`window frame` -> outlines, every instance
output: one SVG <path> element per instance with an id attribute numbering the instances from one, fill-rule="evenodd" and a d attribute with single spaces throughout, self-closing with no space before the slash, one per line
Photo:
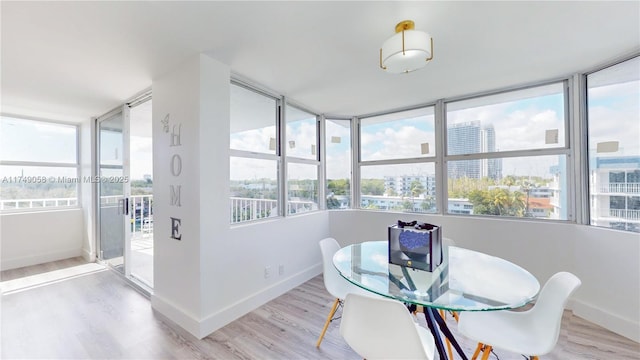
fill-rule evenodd
<path id="1" fill-rule="evenodd" d="M 280 172 L 283 176 L 281 188 L 283 189 L 283 205 L 284 216 L 294 216 L 312 213 L 326 209 L 326 201 L 321 201 L 325 195 L 324 187 L 326 183 L 324 167 L 322 165 L 323 158 L 320 154 L 325 150 L 321 140 L 325 133 L 323 117 L 319 114 L 285 97 L 281 97 L 284 105 L 281 110 L 281 119 L 279 131 L 282 140 L 280 144 L 280 150 L 283 158 L 282 167 Z M 316 139 L 316 150 L 315 159 L 309 159 L 287 155 L 287 146 L 288 142 L 286 129 L 287 125 L 286 112 L 288 107 L 292 107 L 309 114 L 315 115 Z M 312 210 L 299 213 L 290 213 L 289 184 L 289 164 L 303 164 L 316 166 L 317 182 L 317 210 Z"/>
<path id="2" fill-rule="evenodd" d="M 56 210 L 73 209 L 78 209 L 82 207 L 82 195 L 80 187 L 81 182 L 80 173 L 80 127 L 77 123 L 47 119 L 17 115 L 4 113 L 0 113 L 0 116 L 20 120 L 31 121 L 43 123 L 50 125 L 55 125 L 73 127 L 75 131 L 75 162 L 70 163 L 39 161 L 12 161 L 0 159 L 0 166 L 14 166 L 37 167 L 74 169 L 76 182 L 76 205 L 67 205 L 35 207 L 7 209 L 0 207 L 0 214 L 21 213 L 39 212 Z M 0 199 L 1 202 L 8 201 L 12 201 L 7 199 Z"/>
<path id="3" fill-rule="evenodd" d="M 356 129 L 351 131 L 357 137 L 357 141 L 352 140 L 352 158 L 352 163 L 356 165 L 351 179 L 352 187 L 352 197 L 351 208 L 362 210 L 389 212 L 389 210 L 380 209 L 374 210 L 362 208 L 361 179 L 362 167 L 370 166 L 391 165 L 434 163 L 434 168 L 436 183 L 436 192 L 435 196 L 436 212 L 402 212 L 423 215 L 429 215 L 440 214 L 439 191 L 438 179 L 441 177 L 439 173 L 440 169 L 439 165 L 442 155 L 441 139 L 439 136 L 438 111 L 438 102 L 434 102 L 424 104 L 362 115 L 354 117 L 352 124 Z M 434 147 L 436 152 L 435 156 L 412 157 L 404 158 L 376 160 L 362 160 L 362 129 L 361 120 L 363 119 L 422 109 L 433 107 L 434 113 L 434 128 L 435 142 Z"/>
<path id="4" fill-rule="evenodd" d="M 576 101 L 579 108 L 579 127 L 575 131 L 582 141 L 580 144 L 581 157 L 577 166 L 579 173 L 583 176 L 580 183 L 581 187 L 577 205 L 582 212 L 579 223 L 585 225 L 597 227 L 609 230 L 615 230 L 629 232 L 636 232 L 628 229 L 630 224 L 621 219 L 618 223 L 613 220 L 610 221 L 611 227 L 594 224 L 594 219 L 592 216 L 592 201 L 590 156 L 589 145 L 590 141 L 589 130 L 589 99 L 588 95 L 589 89 L 588 76 L 635 59 L 640 57 L 640 52 L 634 50 L 634 52 L 618 57 L 575 75 L 576 80 L 579 84 L 579 91 L 576 91 Z M 625 224 L 625 228 L 621 229 L 614 227 L 614 224 Z M 632 227 L 640 227 L 639 223 Z M 625 182 L 627 173 L 625 169 Z"/>
<path id="5" fill-rule="evenodd" d="M 438 199 L 443 215 L 455 215 L 448 212 L 448 163 L 452 161 L 501 159 L 525 157 L 534 157 L 564 155 L 566 159 L 565 171 L 567 184 L 575 183 L 576 174 L 572 165 L 575 152 L 575 141 L 571 127 L 573 112 L 571 97 L 575 89 L 570 77 L 549 80 L 525 85 L 478 93 L 471 95 L 452 98 L 442 100 L 442 153 L 443 153 L 440 183 L 443 188 L 442 197 Z M 564 146 L 552 148 L 535 148 L 524 150 L 517 150 L 499 151 L 470 154 L 448 155 L 447 130 L 447 104 L 454 102 L 480 98 L 551 85 L 561 83 L 564 101 Z M 533 221 L 558 222 L 575 222 L 575 190 L 568 188 L 562 190 L 566 191 L 567 219 L 543 219 L 532 217 L 520 217 L 485 215 L 463 215 L 467 216 L 506 219 L 525 219 Z"/>
<path id="6" fill-rule="evenodd" d="M 234 157 L 241 158 L 265 160 L 272 160 L 276 162 L 277 170 L 277 205 L 278 213 L 272 217 L 265 217 L 253 220 L 249 220 L 233 222 L 230 215 L 230 226 L 234 226 L 245 225 L 250 223 L 254 223 L 284 216 L 283 205 L 285 203 L 283 199 L 282 175 L 283 169 L 282 143 L 284 143 L 280 129 L 282 121 L 282 106 L 284 99 L 269 92 L 240 80 L 232 77 L 230 81 L 230 86 L 234 85 L 268 98 L 275 100 L 274 124 L 276 129 L 276 148 L 274 154 L 234 149 L 229 148 L 229 158 Z M 230 212 L 232 211 L 231 206 L 229 202 Z"/>

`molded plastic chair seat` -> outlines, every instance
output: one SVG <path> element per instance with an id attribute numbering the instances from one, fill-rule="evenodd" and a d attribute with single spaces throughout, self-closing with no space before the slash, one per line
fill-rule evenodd
<path id="1" fill-rule="evenodd" d="M 433 337 L 427 329 L 416 324 L 404 304 L 395 300 L 379 297 L 375 298 L 356 294 L 347 294 L 340 329 L 341 334 L 347 343 L 354 351 L 367 360 L 386 359 L 422 359 L 433 360 L 435 352 L 435 345 Z"/>
<path id="2" fill-rule="evenodd" d="M 531 309 L 521 312 L 512 311 L 462 312 L 459 316 L 458 330 L 463 335 L 482 344 L 487 345 L 485 353 L 494 347 L 534 357 L 547 354 L 552 351 L 558 340 L 563 311 L 570 296 L 582 283 L 574 274 L 566 272 L 559 272 L 551 277 L 543 287 L 536 303 Z M 479 344 L 476 356 L 481 348 Z"/>
<path id="3" fill-rule="evenodd" d="M 329 313 L 322 331 L 315 347 L 319 347 L 330 323 L 338 307 L 345 298 L 348 293 L 357 293 L 366 296 L 376 296 L 376 294 L 367 291 L 349 282 L 340 275 L 333 263 L 333 256 L 340 248 L 339 243 L 333 238 L 321 239 L 319 243 L 323 259 L 323 276 L 325 288 L 335 299 L 333 303 L 332 308 Z"/>

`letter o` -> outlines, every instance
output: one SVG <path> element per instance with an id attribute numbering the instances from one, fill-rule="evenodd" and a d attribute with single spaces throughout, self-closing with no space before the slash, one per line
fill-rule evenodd
<path id="1" fill-rule="evenodd" d="M 174 154 L 171 159 L 170 169 L 173 176 L 178 176 L 181 174 L 182 166 L 182 162 L 181 158 L 178 154 Z"/>

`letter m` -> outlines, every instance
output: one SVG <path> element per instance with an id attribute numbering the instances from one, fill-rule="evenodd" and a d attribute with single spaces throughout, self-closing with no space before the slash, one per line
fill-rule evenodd
<path id="1" fill-rule="evenodd" d="M 177 186 L 170 185 L 170 205 L 172 206 L 176 206 L 180 207 L 181 205 L 181 201 L 180 197 L 181 193 L 181 185 L 177 185 Z"/>

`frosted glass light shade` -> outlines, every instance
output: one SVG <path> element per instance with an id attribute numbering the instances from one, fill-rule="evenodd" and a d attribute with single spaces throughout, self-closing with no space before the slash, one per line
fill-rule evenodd
<path id="1" fill-rule="evenodd" d="M 421 31 L 411 30 L 407 30 L 402 32 L 399 32 L 384 42 L 381 49 L 381 64 L 386 71 L 392 73 L 404 73 L 414 71 L 424 67 L 432 54 L 431 39 L 430 35 Z M 403 49 L 403 33 L 404 35 L 404 52 Z"/>

